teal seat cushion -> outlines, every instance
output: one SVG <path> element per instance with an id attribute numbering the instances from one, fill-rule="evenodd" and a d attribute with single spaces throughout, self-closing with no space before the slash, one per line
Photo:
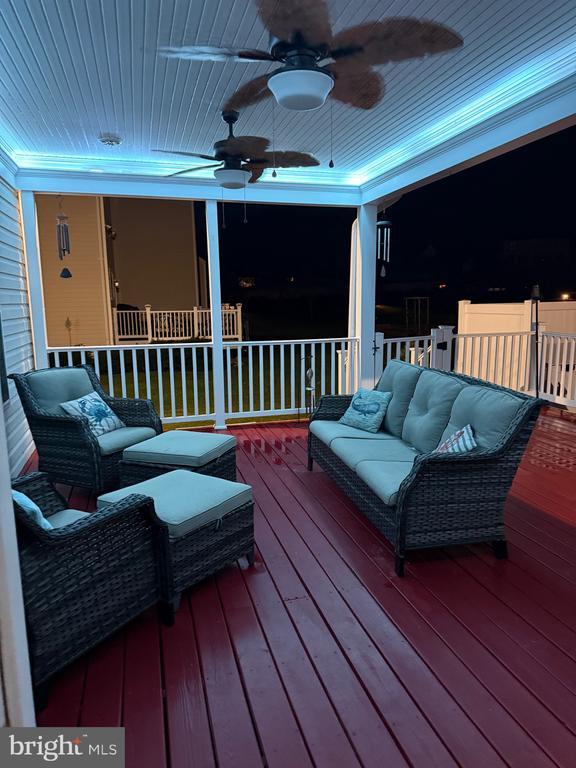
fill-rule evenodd
<path id="1" fill-rule="evenodd" d="M 236 438 L 231 435 L 212 433 L 205 433 L 190 431 L 175 430 L 163 433 L 145 441 L 124 449 L 123 460 L 148 463 L 170 464 L 182 466 L 200 467 L 216 459 L 226 452 L 236 448 Z"/>
<path id="2" fill-rule="evenodd" d="M 359 478 L 363 480 L 374 493 L 388 506 L 395 506 L 397 501 L 398 492 L 401 484 L 411 471 L 413 462 L 407 461 L 363 461 L 358 464 L 356 471 Z"/>
<path id="3" fill-rule="evenodd" d="M 402 432 L 402 439 L 423 452 L 430 452 L 437 447 L 447 426 L 455 399 L 466 384 L 446 374 L 429 370 L 423 370 L 415 389 L 414 394 L 409 406 Z"/>
<path id="4" fill-rule="evenodd" d="M 469 424 L 472 428 L 474 438 L 479 448 L 486 449 L 493 448 L 500 442 L 522 405 L 524 401 L 510 393 L 496 390 L 478 385 L 469 385 L 460 392 L 454 401 L 448 423 L 440 439 L 440 443 L 447 439 L 450 435 Z"/>
<path id="5" fill-rule="evenodd" d="M 339 421 L 346 425 L 374 433 L 378 432 L 381 426 L 389 403 L 392 396 L 391 392 L 383 392 L 376 390 L 359 389 L 353 396 L 350 405 Z"/>
<path id="6" fill-rule="evenodd" d="M 88 513 L 73 509 L 64 509 L 53 514 L 48 518 L 53 528 L 60 528 L 83 519 L 90 517 L 90 514 Z"/>
<path id="7" fill-rule="evenodd" d="M 332 441 L 330 448 L 350 469 L 356 470 L 359 463 L 368 460 L 401 461 L 413 462 L 419 452 L 398 438 L 393 438 L 389 440 L 370 440 L 343 438 L 338 438 Z"/>
<path id="8" fill-rule="evenodd" d="M 26 380 L 37 400 L 40 408 L 54 414 L 62 415 L 66 413 L 60 404 L 64 402 L 74 400 L 93 392 L 94 388 L 86 370 L 82 368 L 71 368 L 65 367 L 34 371 L 27 375 Z"/>
<path id="9" fill-rule="evenodd" d="M 310 422 L 310 432 L 329 447 L 334 439 L 338 438 L 377 439 L 394 439 L 394 436 L 386 432 L 380 431 L 372 433 L 343 424 L 339 421 L 331 421 L 318 419 Z"/>
<path id="10" fill-rule="evenodd" d="M 421 367 L 412 365 L 398 360 L 391 360 L 384 370 L 376 386 L 376 390 L 392 392 L 392 396 L 385 415 L 382 428 L 389 433 L 397 437 L 401 437 L 404 421 L 417 384 L 423 370 Z"/>
<path id="11" fill-rule="evenodd" d="M 154 500 L 155 511 L 159 518 L 167 524 L 171 538 L 178 538 L 207 524 L 217 521 L 244 504 L 252 502 L 252 488 L 247 485 L 184 470 L 175 470 L 153 478 L 100 496 L 97 501 L 98 509 L 117 502 L 132 494 L 139 494 L 150 497 Z"/>
<path id="12" fill-rule="evenodd" d="M 97 439 L 102 455 L 107 455 L 121 451 L 131 445 L 148 439 L 156 435 L 156 431 L 150 427 L 123 427 L 101 435 L 97 437 Z"/>

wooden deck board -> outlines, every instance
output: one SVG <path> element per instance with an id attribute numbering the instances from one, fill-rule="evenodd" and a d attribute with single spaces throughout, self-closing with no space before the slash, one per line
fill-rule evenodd
<path id="1" fill-rule="evenodd" d="M 304 424 L 254 425 L 232 428 L 239 440 L 238 463 L 240 476 L 255 487 L 257 559 L 253 568 L 242 562 L 196 588 L 183 599 L 174 627 L 163 627 L 153 609 L 57 677 L 49 704 L 37 717 L 41 725 L 126 725 L 128 768 L 236 766 L 304 766 L 426 766 L 474 768 L 484 766 L 572 766 L 576 748 L 576 419 L 549 408 L 541 417 L 509 497 L 507 512 L 510 560 L 496 562 L 487 546 L 458 547 L 411 556 L 405 580 L 396 579 L 390 547 L 321 470 L 306 471 L 306 430 Z M 93 510 L 95 500 L 79 489 L 62 489 L 77 508 Z"/>

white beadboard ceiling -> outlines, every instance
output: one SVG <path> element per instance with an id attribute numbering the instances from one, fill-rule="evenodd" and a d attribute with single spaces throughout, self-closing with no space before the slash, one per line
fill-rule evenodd
<path id="1" fill-rule="evenodd" d="M 267 35 L 250 0 L 0 0 L 0 144 L 20 167 L 164 174 L 187 166 L 186 158 L 167 159 L 150 152 L 154 148 L 207 152 L 226 132 L 220 117 L 221 105 L 239 85 L 273 67 L 263 64 L 174 61 L 158 56 L 158 46 L 200 43 L 267 48 Z M 443 22 L 464 36 L 464 48 L 454 53 L 382 67 L 387 93 L 380 106 L 366 112 L 335 103 L 310 113 L 295 113 L 275 107 L 276 148 L 311 152 L 321 160 L 321 168 L 280 173 L 291 182 L 361 183 L 467 126 L 531 96 L 576 72 L 576 2 L 572 0 L 366 0 L 329 0 L 334 31 L 372 19 L 411 15 Z M 243 111 L 236 132 L 272 136 L 272 99 Z M 96 140 L 101 132 L 118 133 L 124 140 L 120 147 L 106 148 Z M 334 122 L 334 172 L 328 169 L 331 108 Z"/>

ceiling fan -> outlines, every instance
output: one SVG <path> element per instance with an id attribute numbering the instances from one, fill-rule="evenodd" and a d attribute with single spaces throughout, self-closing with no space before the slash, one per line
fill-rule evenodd
<path id="1" fill-rule="evenodd" d="M 200 45 L 160 48 L 161 54 L 168 57 L 193 60 L 260 62 L 278 62 L 282 67 L 254 79 L 239 88 L 225 104 L 225 109 L 241 109 L 273 95 L 279 104 L 289 109 L 304 111 L 322 106 L 329 95 L 345 104 L 364 109 L 373 108 L 384 96 L 384 80 L 373 66 L 444 52 L 462 46 L 463 40 L 457 33 L 442 24 L 410 17 L 392 17 L 383 21 L 367 22 L 333 34 L 326 0 L 255 0 L 258 15 L 271 36 L 269 51 Z"/>
<path id="2" fill-rule="evenodd" d="M 240 115 L 236 110 L 224 110 L 221 115 L 229 130 L 228 137 L 214 144 L 214 155 L 202 154 L 171 150 L 154 150 L 152 151 L 217 161 L 208 165 L 198 166 L 173 173 L 169 176 L 176 176 L 211 168 L 215 168 L 214 176 L 222 187 L 234 189 L 244 187 L 247 182 L 255 183 L 267 168 L 286 168 L 319 166 L 319 162 L 314 156 L 301 152 L 268 150 L 270 142 L 267 138 L 255 136 L 234 136 L 233 127 Z"/>

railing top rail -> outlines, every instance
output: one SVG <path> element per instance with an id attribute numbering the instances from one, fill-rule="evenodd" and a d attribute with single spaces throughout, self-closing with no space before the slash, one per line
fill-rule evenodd
<path id="1" fill-rule="evenodd" d="M 77 352 L 114 351 L 124 350 L 124 351 L 149 349 L 148 350 L 175 348 L 197 348 L 212 347 L 212 342 L 189 343 L 170 343 L 148 344 L 134 344 L 126 345 L 122 344 L 114 345 L 92 345 L 78 346 L 56 347 L 47 347 L 47 353 Z"/>
<path id="2" fill-rule="evenodd" d="M 561 338 L 576 339 L 576 333 L 552 332 L 545 331 L 541 331 L 540 335 L 543 337 L 545 336 L 548 337 Z"/>
<path id="3" fill-rule="evenodd" d="M 306 339 L 272 340 L 264 341 L 225 341 L 224 346 L 234 347 L 241 346 L 260 346 L 300 344 L 321 343 L 337 343 L 355 341 L 359 341 L 359 337 L 340 337 L 338 338 Z"/>
<path id="4" fill-rule="evenodd" d="M 412 341 L 432 341 L 432 335 L 411 336 L 389 338 L 384 335 L 383 342 L 386 343 L 404 343 Z"/>

